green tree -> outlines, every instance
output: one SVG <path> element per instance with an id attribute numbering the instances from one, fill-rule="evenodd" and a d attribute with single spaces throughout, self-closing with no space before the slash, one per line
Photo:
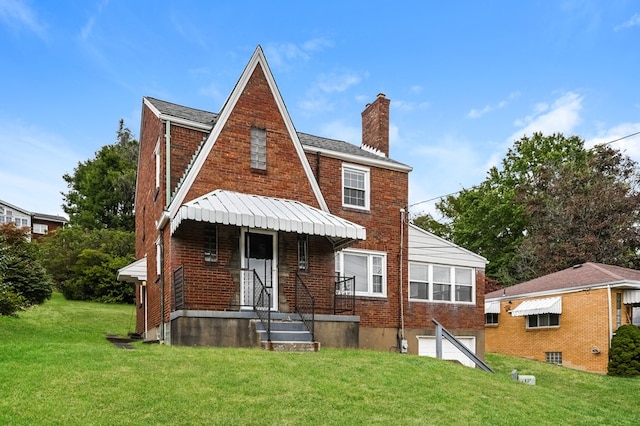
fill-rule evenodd
<path id="1" fill-rule="evenodd" d="M 139 144 L 134 138 L 130 130 L 124 126 L 124 121 L 120 120 L 116 141 L 113 145 L 106 145 L 97 152 L 95 158 L 79 163 L 72 174 L 66 174 L 62 177 L 67 183 L 69 190 L 64 196 L 63 210 L 69 215 L 71 225 L 91 229 L 107 228 L 124 230 L 133 232 L 135 228 L 134 205 L 138 148 Z"/>
<path id="2" fill-rule="evenodd" d="M 126 231 L 110 229 L 85 229 L 75 226 L 69 226 L 47 237 L 41 244 L 44 264 L 52 277 L 56 288 L 62 292 L 65 298 L 73 300 L 91 300 L 105 302 L 132 303 L 134 299 L 134 289 L 131 284 L 116 281 L 117 270 L 135 260 L 134 255 L 134 234 Z"/>
<path id="3" fill-rule="evenodd" d="M 604 146 L 588 151 L 578 136 L 566 137 L 561 134 L 546 136 L 536 132 L 530 137 L 526 136 L 514 143 L 501 163 L 501 168 L 492 167 L 484 181 L 479 185 L 443 199 L 437 206 L 442 215 L 452 241 L 489 259 L 486 276 L 496 279 L 504 285 L 510 285 L 558 270 L 575 262 L 591 260 L 626 266 L 634 264 L 636 243 L 635 228 L 638 218 L 636 183 L 636 164 L 615 150 Z M 594 250 L 591 257 L 584 256 L 596 239 L 601 250 Z"/>
<path id="4" fill-rule="evenodd" d="M 28 240 L 28 232 L 24 229 L 18 229 L 12 224 L 5 224 L 0 226 L 0 305 L 3 305 L 0 309 L 2 315 L 11 315 L 24 306 L 39 304 L 50 298 L 52 291 L 51 282 L 38 257 L 38 246 Z"/>

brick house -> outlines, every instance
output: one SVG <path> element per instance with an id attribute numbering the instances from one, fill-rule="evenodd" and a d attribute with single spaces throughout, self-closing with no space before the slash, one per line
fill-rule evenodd
<path id="1" fill-rule="evenodd" d="M 471 289 L 458 304 L 457 291 L 449 290 L 447 300 L 409 300 L 408 258 L 426 248 L 410 249 L 412 231 L 406 218 L 409 166 L 389 158 L 389 101 L 382 93 L 362 111 L 363 137 L 362 146 L 302 133 L 295 129 L 263 53 L 258 46 L 220 112 L 214 114 L 148 97 L 143 98 L 136 200 L 136 262 L 119 271 L 119 279 L 136 283 L 137 331 L 147 339 L 182 345 L 257 346 L 269 332 L 272 341 L 299 339 L 292 333 L 311 333 L 311 340 L 327 346 L 382 349 L 397 348 L 409 337 L 434 335 L 433 315 L 453 333 L 478 336 L 482 355 L 484 326 L 482 320 L 485 263 L 475 263 L 463 284 Z M 304 330 L 279 330 L 285 323 L 303 319 Z M 410 339 L 407 351 L 418 353 L 417 341 Z M 447 286 L 458 288 L 452 269 Z"/>
<path id="2" fill-rule="evenodd" d="M 608 354 L 611 338 L 619 326 L 632 323 L 634 306 L 640 305 L 640 271 L 616 266 L 588 262 L 526 282 L 489 293 L 485 295 L 486 351 L 533 359 L 598 373 L 607 373 Z"/>
<path id="3" fill-rule="evenodd" d="M 68 220 L 62 216 L 30 212 L 26 210 L 8 203 L 4 201 L 0 200 L 0 224 L 9 223 L 14 223 L 17 228 L 29 228 L 31 232 L 31 236 L 37 240 L 50 232 L 63 227 L 68 223 Z"/>

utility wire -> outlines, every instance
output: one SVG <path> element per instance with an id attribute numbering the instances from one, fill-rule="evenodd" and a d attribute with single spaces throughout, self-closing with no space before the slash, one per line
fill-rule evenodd
<path id="1" fill-rule="evenodd" d="M 480 185 L 473 185 L 472 187 L 466 188 L 453 192 L 425 200 L 414 203 L 408 206 L 410 208 L 417 205 L 425 203 L 443 198 L 448 196 L 457 194 L 467 189 L 471 189 L 475 188 Z M 629 138 L 640 134 L 640 131 L 634 133 L 603 143 L 596 145 L 603 145 L 601 146 L 607 145 Z"/>

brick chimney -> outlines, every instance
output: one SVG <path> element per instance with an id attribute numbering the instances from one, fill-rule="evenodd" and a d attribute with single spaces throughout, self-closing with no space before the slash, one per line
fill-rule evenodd
<path id="1" fill-rule="evenodd" d="M 385 94 L 379 93 L 376 99 L 373 103 L 367 104 L 362 114 L 362 148 L 373 148 L 373 151 L 378 151 L 380 155 L 389 156 L 389 112 L 390 100 L 386 98 Z"/>

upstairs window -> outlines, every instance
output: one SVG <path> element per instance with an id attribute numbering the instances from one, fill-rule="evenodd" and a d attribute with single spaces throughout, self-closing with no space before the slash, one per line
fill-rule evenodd
<path id="1" fill-rule="evenodd" d="M 251 168 L 259 170 L 266 170 L 267 167 L 266 162 L 266 130 L 257 128 L 251 128 Z"/>
<path id="2" fill-rule="evenodd" d="M 495 313 L 486 313 L 485 316 L 485 325 L 498 325 L 498 318 L 499 314 Z"/>
<path id="3" fill-rule="evenodd" d="M 205 262 L 218 262 L 217 232 L 217 227 L 214 225 L 206 225 L 204 231 L 204 258 Z"/>
<path id="4" fill-rule="evenodd" d="M 342 170 L 343 196 L 343 206 L 366 210 L 369 210 L 370 206 L 370 170 L 367 168 L 350 165 L 344 165 Z"/>
<path id="5" fill-rule="evenodd" d="M 44 224 L 34 224 L 33 227 L 33 233 L 36 234 L 47 234 L 48 232 L 48 225 Z"/>

